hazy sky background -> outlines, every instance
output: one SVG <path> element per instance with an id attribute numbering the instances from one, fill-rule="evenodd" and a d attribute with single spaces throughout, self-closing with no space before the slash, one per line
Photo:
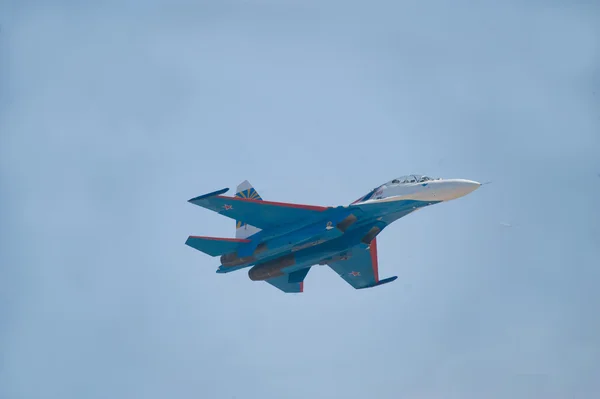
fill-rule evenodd
<path id="1" fill-rule="evenodd" d="M 0 398 L 459 398 L 596 398 L 600 396 L 600 66 L 600 8 L 597 2 L 491 1 L 369 1 L 165 1 L 91 3 L 0 1 Z M 380 183 L 409 172 L 494 182 L 461 199 L 429 208 L 396 222 L 378 237 L 380 276 L 400 276 L 393 284 L 356 292 L 326 266 L 311 269 L 301 295 L 286 295 L 266 283 L 249 281 L 247 271 L 217 276 L 218 261 L 183 245 L 188 235 L 234 236 L 234 222 L 186 202 L 189 198 L 249 179 L 264 199 L 326 205 L 347 204 Z"/>

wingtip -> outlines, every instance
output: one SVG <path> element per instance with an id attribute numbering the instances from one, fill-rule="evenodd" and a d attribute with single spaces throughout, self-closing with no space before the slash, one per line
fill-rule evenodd
<path id="1" fill-rule="evenodd" d="M 376 285 L 377 286 L 378 286 L 395 281 L 398 277 L 399 276 L 392 276 L 387 278 L 386 278 L 379 281 Z"/>
<path id="2" fill-rule="evenodd" d="M 398 276 L 393 276 L 391 277 L 390 277 L 380 280 L 376 283 L 371 284 L 366 286 L 357 288 L 357 289 L 372 288 L 388 283 L 392 282 L 398 278 Z"/>
<path id="3" fill-rule="evenodd" d="M 192 203 L 192 202 L 200 200 L 219 195 L 221 195 L 229 191 L 229 188 L 224 188 L 220 190 L 219 190 L 206 194 L 198 196 L 188 200 L 188 202 Z"/>

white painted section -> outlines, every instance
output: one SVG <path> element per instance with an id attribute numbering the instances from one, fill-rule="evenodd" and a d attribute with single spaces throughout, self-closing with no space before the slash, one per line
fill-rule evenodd
<path id="1" fill-rule="evenodd" d="M 239 221 L 236 221 L 236 228 L 235 237 L 239 239 L 244 239 L 262 230 L 252 225 L 245 224 L 247 223 L 242 223 L 240 227 L 237 227 L 240 225 Z M 249 181 L 245 180 L 237 186 L 236 194 L 249 189 L 253 188 Z"/>
<path id="2" fill-rule="evenodd" d="M 463 179 L 440 179 L 417 183 L 405 183 L 393 184 L 387 183 L 378 189 L 371 199 L 358 203 L 354 205 L 381 202 L 407 200 L 430 201 L 448 201 L 462 197 L 472 192 L 481 186 L 479 182 Z"/>
<path id="3" fill-rule="evenodd" d="M 252 188 L 252 186 L 248 180 L 245 180 L 242 182 L 237 186 L 236 193 Z"/>

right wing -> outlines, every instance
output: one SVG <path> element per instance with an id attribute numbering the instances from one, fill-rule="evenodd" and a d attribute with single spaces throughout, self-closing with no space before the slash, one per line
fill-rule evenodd
<path id="1" fill-rule="evenodd" d="M 329 209 L 335 209 L 328 207 L 267 201 L 236 197 L 229 197 L 221 196 L 229 189 L 225 189 L 197 197 L 189 200 L 189 202 L 221 214 L 235 220 L 242 220 L 250 225 L 263 229 L 272 228 L 302 221 L 309 221 L 323 216 L 323 212 Z"/>
<path id="2" fill-rule="evenodd" d="M 378 262 L 376 237 L 368 245 L 361 243 L 353 247 L 344 255 L 327 263 L 337 274 L 349 284 L 356 289 L 369 288 L 384 284 L 395 280 L 397 276 L 390 277 L 383 280 L 379 280 Z"/>

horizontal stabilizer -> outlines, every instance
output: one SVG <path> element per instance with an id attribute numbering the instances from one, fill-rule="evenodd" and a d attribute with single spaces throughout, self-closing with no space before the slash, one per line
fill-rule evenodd
<path id="1" fill-rule="evenodd" d="M 308 273 L 311 267 L 309 267 L 278 277 L 272 278 L 265 281 L 275 287 L 286 293 L 302 293 L 304 288 L 304 280 Z"/>
<path id="2" fill-rule="evenodd" d="M 290 272 L 288 282 L 291 283 L 299 283 L 303 282 L 308 273 L 310 269 L 310 267 L 308 267 L 291 273 Z"/>
<path id="3" fill-rule="evenodd" d="M 212 237 L 190 236 L 186 241 L 186 245 L 212 256 L 218 256 L 235 251 L 240 245 L 251 241 L 247 239 L 224 238 Z"/>

